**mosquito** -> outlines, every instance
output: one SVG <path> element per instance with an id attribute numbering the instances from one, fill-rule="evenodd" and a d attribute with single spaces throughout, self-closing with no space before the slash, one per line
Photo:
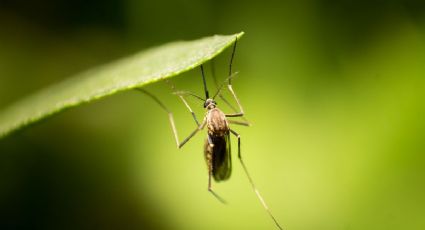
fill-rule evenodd
<path id="1" fill-rule="evenodd" d="M 274 216 L 254 183 L 242 158 L 241 151 L 241 138 L 240 134 L 231 128 L 229 124 L 248 126 L 250 125 L 246 120 L 242 121 L 227 119 L 236 117 L 243 118 L 245 113 L 241 104 L 232 87 L 232 80 L 237 73 L 232 73 L 232 63 L 234 58 L 237 42 L 237 37 L 234 43 L 229 65 L 229 74 L 225 81 L 219 86 L 214 73 L 212 74 L 218 91 L 211 97 L 207 88 L 203 65 L 200 66 L 205 95 L 205 99 L 189 91 L 175 91 L 174 85 L 172 88 L 175 94 L 179 97 L 191 113 L 194 120 L 197 126 L 195 130 L 190 133 L 184 140 L 180 142 L 172 113 L 158 98 L 144 89 L 136 88 L 150 97 L 159 104 L 159 106 L 167 112 L 176 143 L 179 149 L 183 146 L 200 131 L 207 127 L 207 137 L 204 144 L 204 154 L 208 171 L 208 191 L 212 193 L 221 203 L 226 203 L 212 188 L 212 178 L 217 182 L 228 180 L 232 172 L 231 151 L 231 147 L 230 134 L 234 135 L 238 141 L 238 158 L 251 185 L 257 197 L 268 214 L 274 222 L 277 228 L 282 229 L 282 228 Z M 203 106 L 206 110 L 206 114 L 200 124 L 195 114 L 183 96 L 191 96 L 203 101 Z M 237 104 L 239 112 L 222 96 L 221 91 L 227 82 L 227 88 Z M 234 112 L 227 115 L 219 109 L 215 100 L 218 95 Z"/>

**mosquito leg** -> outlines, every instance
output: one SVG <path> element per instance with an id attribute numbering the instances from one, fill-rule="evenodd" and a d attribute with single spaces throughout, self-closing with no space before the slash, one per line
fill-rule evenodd
<path id="1" fill-rule="evenodd" d="M 228 89 L 231 93 L 237 104 L 240 112 L 237 112 L 233 114 L 229 114 L 225 116 L 227 117 L 240 117 L 244 116 L 244 111 L 241 104 L 232 87 L 231 77 L 230 79 L 229 77 L 228 84 Z M 230 61 L 229 66 L 229 76 L 233 75 L 232 74 L 232 65 L 236 49 L 237 43 L 237 37 L 236 37 Z"/>
<path id="2" fill-rule="evenodd" d="M 234 57 L 236 50 L 237 42 L 237 38 L 236 36 L 235 40 L 231 56 L 229 64 L 229 72 L 228 76 L 231 76 L 232 74 L 232 65 Z M 229 79 L 229 85 L 231 85 L 231 79 Z"/>
<path id="3" fill-rule="evenodd" d="M 179 97 L 183 102 L 188 109 L 191 113 L 194 120 L 197 125 L 199 126 L 200 124 L 197 119 L 196 115 L 191 108 L 187 102 L 184 98 L 183 96 L 179 95 Z"/>
<path id="4" fill-rule="evenodd" d="M 204 119 L 203 123 L 199 125 L 198 126 L 191 134 L 180 143 L 178 136 L 177 130 L 175 125 L 174 118 L 172 113 L 156 96 L 145 90 L 141 88 L 136 88 L 136 90 L 145 94 L 151 98 L 163 109 L 167 112 L 172 129 L 176 143 L 178 148 L 180 148 L 192 138 L 196 133 L 204 128 L 206 124 L 206 120 Z"/>
<path id="5" fill-rule="evenodd" d="M 230 114 L 226 114 L 226 117 L 243 117 L 244 115 L 244 111 L 240 102 L 233 89 L 231 84 L 228 85 L 228 90 L 230 91 L 236 102 L 239 108 L 239 111 L 241 111 L 236 113 Z"/>
<path id="6" fill-rule="evenodd" d="M 220 87 L 217 79 L 215 73 L 214 62 L 215 61 L 211 60 L 211 71 L 214 82 L 216 86 L 217 90 L 220 91 L 221 87 Z M 219 92 L 218 93 L 218 95 L 223 102 L 235 113 L 238 113 L 237 109 Z M 249 123 L 247 119 L 244 117 L 241 118 L 247 123 Z M 230 78 L 232 77 L 229 77 L 229 82 L 230 80 Z M 232 76 L 233 75 L 228 75 L 231 76 Z"/>
<path id="7" fill-rule="evenodd" d="M 210 172 L 209 171 L 208 184 L 208 191 L 218 200 L 222 203 L 225 204 L 227 204 L 227 202 L 212 189 L 211 182 L 212 173 Z"/>
<path id="8" fill-rule="evenodd" d="M 262 205 L 269 215 L 273 220 L 276 225 L 279 229 L 283 229 L 275 218 L 272 213 L 262 196 L 259 191 L 256 187 L 247 169 L 247 168 L 242 159 L 241 152 L 241 146 L 240 135 L 236 132 L 234 130 L 230 129 L 230 132 L 235 135 L 238 139 L 238 157 L 242 166 L 249 181 L 257 197 L 260 201 Z"/>
<path id="9" fill-rule="evenodd" d="M 191 113 L 194 120 L 198 127 L 201 124 L 199 123 L 195 113 L 193 111 L 183 96 L 183 95 L 178 94 L 177 96 L 180 98 L 185 105 L 186 107 Z M 167 80 L 166 82 L 170 85 L 174 93 L 176 92 L 175 86 L 171 82 Z"/>
<path id="10" fill-rule="evenodd" d="M 215 72 L 215 68 L 214 59 L 210 61 L 211 65 L 211 74 L 213 78 L 215 86 L 216 86 L 217 90 L 220 90 L 220 88 Z M 236 112 L 237 111 L 235 107 L 229 103 L 230 102 L 226 99 L 225 98 L 220 92 L 218 96 L 232 109 L 232 110 Z"/>
<path id="11" fill-rule="evenodd" d="M 198 128 L 197 128 L 187 137 L 179 144 L 178 143 L 178 148 L 180 148 L 185 144 L 194 136 L 195 136 L 195 134 L 204 128 L 206 124 L 206 119 L 204 119 L 203 123 L 198 126 Z"/>
<path id="12" fill-rule="evenodd" d="M 248 122 L 241 121 L 231 120 L 226 120 L 231 124 L 233 124 L 245 126 L 250 126 L 252 125 Z"/>

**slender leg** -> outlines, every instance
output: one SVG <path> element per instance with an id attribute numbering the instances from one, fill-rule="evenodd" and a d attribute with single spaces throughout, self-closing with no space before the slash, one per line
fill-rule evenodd
<path id="1" fill-rule="evenodd" d="M 191 108 L 187 102 L 184 98 L 184 97 L 180 95 L 179 97 L 183 102 L 188 109 L 191 113 L 194 120 L 198 127 L 200 124 L 197 119 L 196 115 Z"/>
<path id="2" fill-rule="evenodd" d="M 217 76 L 216 78 L 214 64 L 214 60 L 211 60 L 211 74 L 213 78 L 215 86 L 218 89 L 216 90 L 220 90 L 220 85 L 218 83 Z M 225 104 L 236 113 L 237 113 L 237 109 L 231 104 L 230 103 L 223 95 L 224 94 L 219 93 L 218 96 L 219 96 L 221 100 L 223 100 Z"/>
<path id="3" fill-rule="evenodd" d="M 237 112 L 233 114 L 229 114 L 225 116 L 227 117 L 241 117 L 244 115 L 244 111 L 239 100 L 234 91 L 232 87 L 231 77 L 230 79 L 229 77 L 228 84 L 228 89 L 231 93 L 235 100 L 239 108 L 240 112 Z M 237 39 L 236 37 L 235 41 L 229 65 L 229 76 L 233 75 L 232 74 L 232 65 L 236 49 L 237 43 Z"/>
<path id="4" fill-rule="evenodd" d="M 246 126 L 250 126 L 252 125 L 248 122 L 241 121 L 231 120 L 226 120 L 231 124 Z"/>
<path id="5" fill-rule="evenodd" d="M 211 183 L 212 171 L 209 171 L 208 184 L 208 191 L 218 200 L 222 203 L 225 204 L 227 204 L 226 200 L 225 200 L 215 192 L 212 188 Z"/>
<path id="6" fill-rule="evenodd" d="M 240 112 L 231 114 L 226 114 L 226 117 L 243 117 L 244 115 L 244 111 L 240 102 L 238 98 L 233 90 L 231 83 L 230 85 L 229 83 L 228 88 L 235 100 L 239 108 Z"/>
<path id="7" fill-rule="evenodd" d="M 238 139 L 238 157 L 242 166 L 249 181 L 257 197 L 260 201 L 264 208 L 272 219 L 273 219 L 274 222 L 279 229 L 283 229 L 275 218 L 272 213 L 259 191 L 256 187 L 247 169 L 247 168 L 242 159 L 241 152 L 241 146 L 240 135 L 236 132 L 234 130 L 230 130 L 231 133 L 235 135 Z"/>
<path id="8" fill-rule="evenodd" d="M 215 72 L 215 68 L 214 59 L 210 61 L 211 65 L 211 74 L 213 78 L 215 86 L 216 86 L 217 90 L 220 90 L 220 86 L 217 79 Z M 220 92 L 218 95 L 225 103 L 230 108 L 234 111 L 237 112 L 236 108 L 232 105 L 230 103 Z"/>
<path id="9" fill-rule="evenodd" d="M 195 113 L 193 111 L 183 96 L 184 95 L 177 94 L 178 97 L 182 100 L 186 107 L 191 113 L 194 120 L 198 127 L 201 124 L 199 123 Z M 166 82 L 170 85 L 174 93 L 175 91 L 176 93 L 175 87 L 171 82 L 167 80 Z"/>
<path id="10" fill-rule="evenodd" d="M 205 118 L 201 125 L 200 123 L 198 126 L 192 133 L 181 142 L 179 140 L 178 135 L 173 116 L 172 112 L 159 100 L 156 96 L 141 88 L 137 88 L 138 91 L 144 93 L 150 97 L 156 102 L 158 103 L 158 105 L 168 113 L 169 120 L 171 125 L 175 140 L 178 148 L 180 148 L 192 138 L 196 133 L 204 128 L 206 124 L 206 120 Z"/>
<path id="11" fill-rule="evenodd" d="M 243 121 L 244 120 L 243 124 L 244 123 L 248 124 L 247 126 L 249 126 L 249 123 L 247 119 L 244 117 L 243 116 L 243 110 L 237 98 L 236 100 L 237 102 L 241 112 L 238 112 L 236 108 L 220 93 L 221 87 L 218 83 L 218 81 L 216 77 L 215 72 L 214 63 L 212 59 L 211 64 L 211 70 L 213 79 L 218 91 L 218 95 L 229 108 L 232 109 L 233 113 L 234 114 L 229 114 L 228 118 L 229 117 L 242 117 Z M 229 84 L 232 82 L 230 81 L 233 75 L 233 73 L 231 73 L 231 63 L 230 66 L 230 70 L 228 80 Z M 233 89 L 230 88 L 229 90 L 232 94 L 235 98 L 236 96 L 234 92 Z M 231 62 L 232 62 L 234 54 L 233 52 L 232 55 Z"/>
<path id="12" fill-rule="evenodd" d="M 204 119 L 204 121 L 197 127 L 199 128 L 197 128 L 186 138 L 179 144 L 178 143 L 178 148 L 180 148 L 185 144 L 194 136 L 195 136 L 196 133 L 204 128 L 206 124 L 206 119 Z"/>
<path id="13" fill-rule="evenodd" d="M 229 72 L 228 76 L 231 76 L 232 74 L 232 65 L 236 49 L 237 43 L 237 38 L 236 36 L 232 52 L 230 61 L 229 66 Z M 231 79 L 229 79 L 229 85 L 231 85 Z"/>

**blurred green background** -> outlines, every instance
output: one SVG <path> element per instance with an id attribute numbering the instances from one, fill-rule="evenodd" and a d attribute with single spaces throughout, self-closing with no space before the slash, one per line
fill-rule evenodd
<path id="1" fill-rule="evenodd" d="M 38 1 L 6 0 L 0 3 L 0 110 L 12 102 L 48 85 L 58 82 L 80 71 L 127 55 L 148 47 L 175 40 L 188 40 L 215 34 L 230 34 L 245 31 L 245 35 L 238 44 L 234 67 L 240 74 L 234 81 L 234 87 L 253 127 L 234 127 L 242 136 L 242 153 L 254 180 L 277 218 L 286 229 L 425 229 L 425 213 L 425 2 L 420 0 L 267 1 L 181 1 L 95 0 L 88 1 L 42 0 Z M 233 151 L 234 170 L 231 180 L 214 185 L 216 191 L 228 201 L 229 205 L 223 205 L 207 192 L 207 173 L 203 155 L 204 131 L 180 150 L 176 149 L 166 114 L 149 98 L 136 92 L 126 92 L 64 112 L 45 121 L 0 140 L 0 229 L 274 229 L 273 225 L 252 190 Z M 185 136 L 195 127 L 190 115 L 163 81 L 146 87 L 158 96 L 174 111 L 180 136 Z M 172 79 L 177 88 L 191 90 L 203 94 L 199 68 Z M 225 78 L 230 53 L 230 49 L 214 60 L 219 79 Z M 205 113 L 197 100 L 188 100 L 200 117 Z M 230 109 L 218 101 L 225 112 Z"/>

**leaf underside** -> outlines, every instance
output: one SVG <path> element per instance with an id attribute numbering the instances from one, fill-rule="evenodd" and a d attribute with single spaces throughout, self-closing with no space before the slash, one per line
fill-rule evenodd
<path id="1" fill-rule="evenodd" d="M 243 32 L 233 35 L 218 35 L 207 37 L 192 41 L 182 41 L 169 43 L 158 47 L 152 48 L 105 65 L 97 67 L 76 75 L 64 81 L 46 88 L 28 97 L 23 99 L 0 111 L 0 138 L 4 137 L 16 130 L 42 120 L 65 109 L 77 106 L 81 104 L 86 103 L 123 91 L 141 87 L 154 82 L 175 76 L 181 73 L 192 69 L 213 58 L 219 54 L 234 43 L 236 37 L 240 38 L 244 33 Z"/>

